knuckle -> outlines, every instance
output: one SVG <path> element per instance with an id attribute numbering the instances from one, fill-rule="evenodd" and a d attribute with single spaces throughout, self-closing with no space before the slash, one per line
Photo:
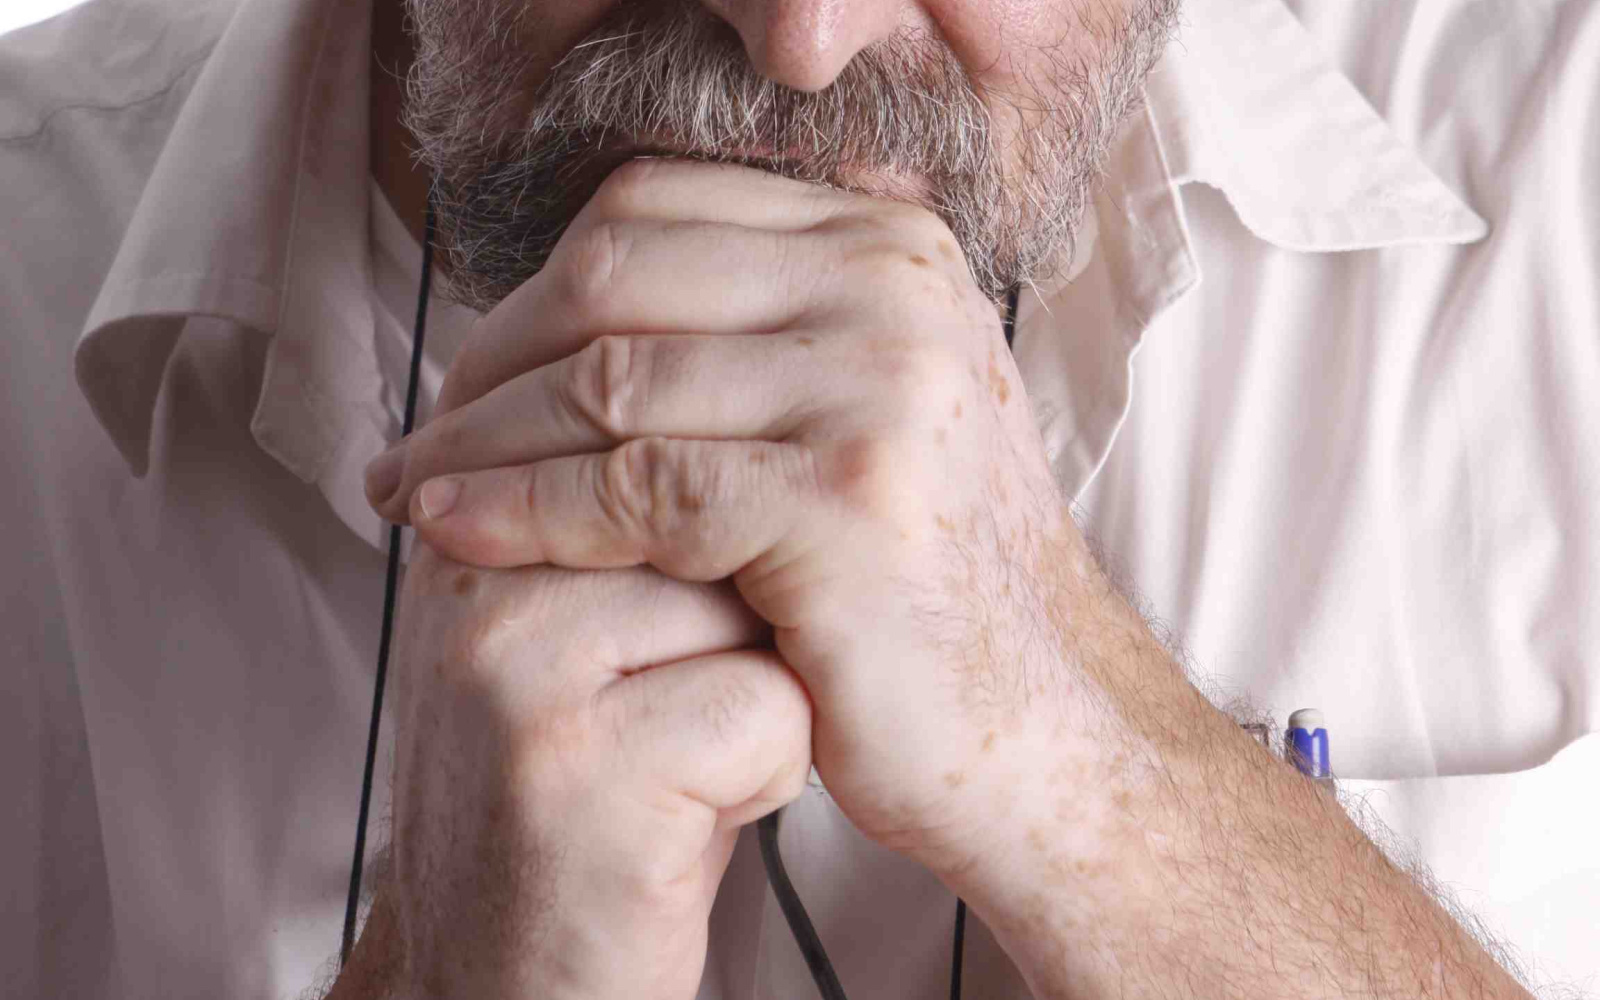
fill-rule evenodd
<path id="1" fill-rule="evenodd" d="M 949 312 L 952 305 L 961 305 L 963 289 L 950 269 L 941 262 L 938 251 L 917 247 L 925 241 L 897 239 L 876 242 L 850 255 L 850 269 L 861 277 L 864 286 L 874 288 L 881 297 L 898 302 L 904 308 L 925 319 L 932 319 Z"/>
<path id="2" fill-rule="evenodd" d="M 802 765 L 795 766 L 786 771 L 782 781 L 775 790 L 776 797 L 781 804 L 788 804 L 797 800 L 806 792 L 808 783 L 810 764 L 808 761 Z"/>
<path id="3" fill-rule="evenodd" d="M 893 443 L 881 437 L 862 437 L 845 442 L 815 461 L 816 490 L 819 495 L 830 498 L 850 510 L 876 518 L 899 520 L 910 515 L 906 508 L 914 503 L 913 480 Z"/>
<path id="4" fill-rule="evenodd" d="M 919 205 L 898 201 L 873 202 L 863 219 L 869 228 L 894 234 L 907 242 L 907 245 L 935 247 L 939 242 L 953 239 L 950 229 L 942 219 L 932 211 Z"/>
<path id="5" fill-rule="evenodd" d="M 553 296 L 566 308 L 576 310 L 585 315 L 598 314 L 611 299 L 636 234 L 631 225 L 614 222 L 601 222 L 572 233 L 563 241 L 561 259 L 553 274 Z"/>
<path id="6" fill-rule="evenodd" d="M 515 783 L 538 801 L 551 801 L 565 796 L 584 783 L 583 776 L 593 772 L 587 763 L 594 759 L 595 746 L 601 735 L 588 717 L 579 712 L 552 708 L 526 714 L 518 720 L 512 751 L 512 766 L 516 772 Z"/>
<path id="7" fill-rule="evenodd" d="M 540 525 L 544 506 L 539 494 L 541 480 L 538 463 L 530 463 L 520 468 L 515 475 L 515 486 L 520 507 L 516 514 L 528 525 Z"/>
<path id="8" fill-rule="evenodd" d="M 440 556 L 422 546 L 407 573 L 407 589 L 422 599 L 413 615 L 402 615 L 407 684 L 402 687 L 428 703 L 461 711 L 487 734 L 504 741 L 504 763 L 515 786 L 566 792 L 580 791 L 584 774 L 593 773 L 593 762 L 605 756 L 607 735 L 596 705 L 596 665 L 614 658 L 614 640 L 581 624 L 594 618 L 576 611 L 594 608 L 616 584 L 600 576 L 549 569 L 512 573 L 472 568 Z"/>
<path id="9" fill-rule="evenodd" d="M 961 387 L 966 370 L 962 362 L 941 346 L 924 340 L 894 338 L 885 340 L 875 347 L 869 362 L 875 398 L 898 422 L 920 423 L 925 411 Z"/>
<path id="10" fill-rule="evenodd" d="M 720 746 L 733 747 L 743 743 L 759 712 L 761 699 L 755 684 L 736 676 L 724 677 L 715 694 L 702 705 L 701 720 L 704 734 Z"/>
<path id="11" fill-rule="evenodd" d="M 653 528 L 658 516 L 658 501 L 663 491 L 665 442 L 658 438 L 637 438 L 624 443 L 610 453 L 603 463 L 597 485 L 597 501 L 603 516 L 624 533 L 624 537 L 634 537 Z"/>
<path id="12" fill-rule="evenodd" d="M 636 413 L 639 390 L 646 381 L 651 349 L 646 339 L 607 334 L 595 339 L 578 353 L 560 389 L 562 401 L 574 416 L 613 439 L 623 441 L 638 424 Z"/>
<path id="13" fill-rule="evenodd" d="M 656 159 L 643 158 L 630 160 L 617 167 L 605 178 L 588 204 L 587 209 L 602 220 L 632 214 L 648 203 L 648 190 L 664 161 Z"/>
<path id="14" fill-rule="evenodd" d="M 870 285 L 880 290 L 887 290 L 899 297 L 912 288 L 921 291 L 920 286 L 928 283 L 930 276 L 913 262 L 913 257 L 897 245 L 882 247 L 860 259 L 856 266 Z"/>
<path id="15" fill-rule="evenodd" d="M 640 558 L 673 577 L 686 580 L 711 580 L 733 571 L 711 543 L 716 511 L 730 509 L 735 485 L 727 465 L 714 454 L 706 454 L 699 442 L 675 441 L 657 436 L 629 440 L 609 454 L 599 476 L 597 503 L 603 518 L 616 527 L 619 535 L 638 544 Z"/>

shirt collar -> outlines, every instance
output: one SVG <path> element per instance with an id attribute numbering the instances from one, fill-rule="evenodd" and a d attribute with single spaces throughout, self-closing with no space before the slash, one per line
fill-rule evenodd
<path id="1" fill-rule="evenodd" d="M 75 363 L 79 385 L 136 476 L 146 470 L 153 409 L 165 366 L 188 315 L 219 316 L 273 339 L 251 429 L 260 445 L 301 479 L 318 485 L 341 518 L 378 544 L 378 523 L 361 501 L 359 469 L 399 433 L 394 403 L 404 390 L 389 384 L 374 351 L 367 191 L 370 0 L 243 0 L 184 102 L 80 337 Z M 1147 82 L 1147 106 L 1124 128 L 1074 260 L 1061 277 L 1025 296 L 1018 323 L 1017 357 L 1057 474 L 1074 496 L 1104 461 L 1130 400 L 1128 365 L 1146 327 L 1200 278 L 1182 211 L 1180 185 L 1194 180 L 1219 186 L 1254 233 L 1285 248 L 1312 251 L 1474 240 L 1487 228 L 1401 141 L 1333 66 L 1280 0 L 1188 0 L 1186 28 Z"/>
<path id="2" fill-rule="evenodd" d="M 1484 237 L 1488 227 L 1397 136 L 1280 0 L 1186 0 L 1192 21 L 1146 84 L 1151 117 L 1173 183 L 1204 182 L 1222 190 L 1243 223 L 1262 239 L 1287 249 L 1319 252 L 1356 250 L 1419 243 L 1468 243 Z"/>
<path id="3" fill-rule="evenodd" d="M 1253 235 L 1290 251 L 1331 252 L 1416 244 L 1454 244 L 1478 241 L 1489 227 L 1409 149 L 1319 48 L 1318 42 L 1279 0 L 1186 0 L 1184 29 L 1147 80 L 1145 107 L 1121 131 L 1101 189 L 1085 222 L 1076 258 L 1060 277 L 1022 296 L 1014 347 L 1056 477 L 1069 496 L 1077 496 L 1101 467 L 1127 412 L 1131 397 L 1131 363 L 1147 328 L 1197 284 L 1201 276 L 1184 213 L 1182 186 L 1197 181 L 1219 188 Z"/>
<path id="4" fill-rule="evenodd" d="M 242 0 L 189 90 L 133 213 L 126 233 L 82 331 L 74 360 L 79 386 L 136 476 L 146 471 L 154 405 L 166 364 L 190 315 L 226 318 L 248 333 L 271 337 L 263 380 L 251 426 L 256 442 L 302 480 L 317 484 L 342 519 L 378 545 L 382 532 L 376 515 L 367 509 L 350 466 L 399 435 L 389 390 L 374 349 L 375 321 L 371 297 L 368 179 L 370 0 Z"/>

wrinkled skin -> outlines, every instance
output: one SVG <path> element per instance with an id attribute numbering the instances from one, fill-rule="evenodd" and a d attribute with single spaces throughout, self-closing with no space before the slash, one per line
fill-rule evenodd
<path id="1" fill-rule="evenodd" d="M 815 765 L 844 813 L 868 836 L 943 873 L 962 868 L 980 848 L 982 820 L 1008 808 L 1010 780 L 1066 729 L 1054 582 L 1076 565 L 1081 545 L 1051 473 L 995 309 L 973 285 L 948 231 L 933 215 L 903 204 L 817 188 L 743 168 L 646 159 L 617 170 L 573 225 L 549 267 L 490 314 L 454 366 L 443 396 L 452 409 L 374 466 L 401 472 L 379 509 L 389 518 L 412 521 L 428 544 L 462 561 L 495 567 L 547 563 L 585 570 L 647 565 L 681 581 L 732 579 L 747 604 L 775 629 L 776 648 L 813 697 Z M 420 485 L 442 473 L 468 471 L 450 514 L 430 517 Z"/>
<path id="2" fill-rule="evenodd" d="M 994 285 L 1044 275 L 985 266 L 1006 256 L 948 209 L 941 178 L 917 174 L 918 158 L 879 160 L 859 137 L 825 136 L 820 144 L 865 153 L 795 168 L 792 158 L 698 147 L 683 154 L 744 166 L 626 158 L 640 151 L 672 155 L 659 136 L 635 136 L 642 148 L 573 162 L 579 182 L 550 218 L 530 220 L 478 202 L 487 230 L 466 225 L 475 178 L 529 148 L 509 141 L 546 75 L 621 6 L 600 0 L 526 0 L 520 20 L 485 22 L 494 3 L 410 0 L 424 18 L 423 50 L 468 70 L 407 110 L 412 125 L 454 118 L 459 133 L 424 136 L 424 163 L 440 189 L 445 273 L 488 313 L 452 366 L 432 424 L 369 469 L 369 496 L 380 513 L 419 528 L 397 634 L 395 866 L 374 925 L 341 987 L 356 992 L 361 972 L 442 995 L 578 997 L 692 996 L 705 958 L 705 919 L 739 827 L 797 796 L 812 758 L 842 810 L 866 834 L 960 886 L 982 849 L 985 824 L 1010 812 L 1016 781 L 1045 747 L 1083 732 L 1066 699 L 1060 583 L 1087 565 L 1000 330 Z M 1054 135 L 1079 166 L 1042 186 L 1070 203 L 1052 237 L 1065 254 L 1098 159 L 1163 34 L 1147 0 L 858 0 L 708 0 L 704 8 L 731 26 L 754 74 L 799 94 L 823 94 L 860 53 L 906 32 L 936 39 L 990 113 L 980 133 L 995 158 L 986 182 L 1027 190 L 1023 132 L 1098 121 L 1103 131 Z M 375 118 L 375 172 L 415 232 L 423 210 L 393 115 Z M 430 518 L 422 485 L 445 473 L 463 474 L 453 513 Z M 534 268 L 520 251 L 536 228 L 552 240 Z M 463 236 L 500 250 L 477 275 Z M 397 105 L 386 81 L 375 74 L 375 107 Z M 1087 101 L 1114 76 L 1124 99 Z M 1130 23 L 1148 34 L 1130 55 Z"/>

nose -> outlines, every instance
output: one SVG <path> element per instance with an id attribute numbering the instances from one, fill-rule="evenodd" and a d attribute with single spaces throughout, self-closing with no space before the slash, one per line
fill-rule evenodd
<path id="1" fill-rule="evenodd" d="M 738 31 L 754 69 L 772 81 L 803 91 L 820 91 L 828 86 L 859 51 L 895 32 L 905 0 L 703 0 L 706 6 Z"/>

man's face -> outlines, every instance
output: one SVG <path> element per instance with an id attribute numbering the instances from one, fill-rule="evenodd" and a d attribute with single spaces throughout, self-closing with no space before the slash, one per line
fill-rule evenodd
<path id="1" fill-rule="evenodd" d="M 670 155 L 750 165 L 796 179 L 913 202 L 938 214 L 956 235 L 980 287 L 996 301 L 1013 285 L 1046 278 L 1067 255 L 1110 144 L 1173 27 L 1179 0 L 406 0 L 417 40 L 405 117 L 434 176 L 440 244 L 450 256 L 452 292 L 466 303 L 488 310 L 540 269 L 573 218 L 615 166 L 637 155 Z"/>

